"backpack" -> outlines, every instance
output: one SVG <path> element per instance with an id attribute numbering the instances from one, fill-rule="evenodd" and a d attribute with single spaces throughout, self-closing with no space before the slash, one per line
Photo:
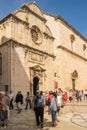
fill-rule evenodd
<path id="1" fill-rule="evenodd" d="M 43 107 L 43 100 L 40 95 L 38 95 L 36 96 L 35 105 L 37 107 Z"/>

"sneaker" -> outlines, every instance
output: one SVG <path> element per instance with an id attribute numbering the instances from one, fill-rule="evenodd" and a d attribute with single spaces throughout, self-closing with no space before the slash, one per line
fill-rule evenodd
<path id="1" fill-rule="evenodd" d="M 52 125 L 53 127 L 57 127 L 55 126 L 58 124 L 54 123 Z"/>
<path id="2" fill-rule="evenodd" d="M 61 122 L 58 120 L 57 118 L 57 122 Z"/>
<path id="3" fill-rule="evenodd" d="M 43 128 L 43 124 L 41 122 L 41 128 Z"/>

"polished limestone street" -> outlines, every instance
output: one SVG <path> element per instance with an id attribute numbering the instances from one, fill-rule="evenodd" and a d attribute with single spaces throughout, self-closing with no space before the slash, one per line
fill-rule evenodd
<path id="1" fill-rule="evenodd" d="M 17 114 L 17 110 L 11 110 L 10 113 L 10 117 L 7 128 L 4 129 L 9 130 L 41 130 L 39 129 L 48 130 L 87 130 L 87 101 L 77 102 L 76 100 L 75 102 L 69 103 L 64 106 L 64 108 L 61 108 L 61 110 L 58 119 L 59 117 L 59 122 L 58 122 L 56 127 L 52 127 L 51 120 L 51 115 L 48 115 L 45 108 L 44 123 L 44 128 L 37 127 L 35 122 L 35 118 L 34 111 L 30 109 L 29 110 L 25 110 L 24 107 L 20 114 Z"/>

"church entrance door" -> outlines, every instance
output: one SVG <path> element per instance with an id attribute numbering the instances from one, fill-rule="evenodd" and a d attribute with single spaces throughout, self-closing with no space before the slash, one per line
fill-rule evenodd
<path id="1" fill-rule="evenodd" d="M 38 77 L 34 77 L 33 80 L 33 94 L 35 95 L 37 90 L 39 90 L 39 78 Z"/>

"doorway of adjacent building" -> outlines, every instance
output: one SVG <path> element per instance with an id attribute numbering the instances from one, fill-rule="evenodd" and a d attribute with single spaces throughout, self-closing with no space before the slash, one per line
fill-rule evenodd
<path id="1" fill-rule="evenodd" d="M 33 80 L 33 94 L 35 95 L 37 90 L 39 90 L 39 78 L 38 77 L 34 77 Z"/>
<path id="2" fill-rule="evenodd" d="M 75 79 L 72 79 L 72 89 L 75 90 Z"/>

